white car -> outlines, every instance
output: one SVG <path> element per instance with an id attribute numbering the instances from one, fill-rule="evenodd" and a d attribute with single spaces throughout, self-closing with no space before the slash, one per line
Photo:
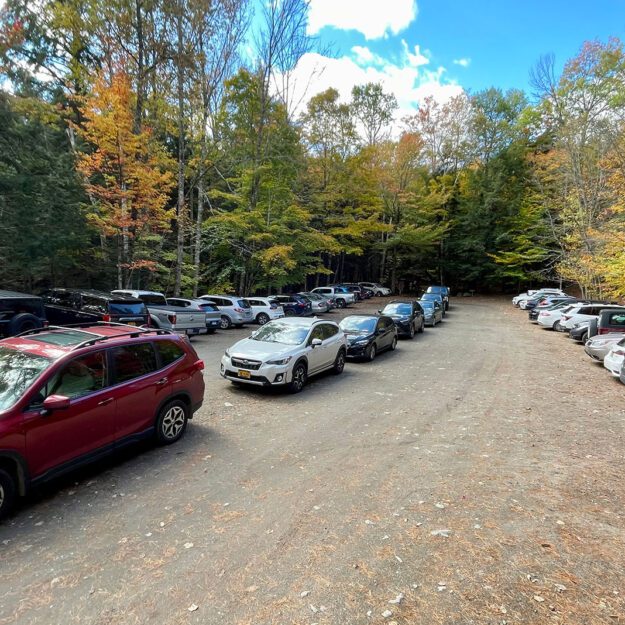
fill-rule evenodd
<path id="1" fill-rule="evenodd" d="M 588 339 L 583 347 L 585 351 L 592 359 L 603 362 L 607 353 L 614 345 L 623 340 L 624 337 L 622 333 L 611 333 L 613 334 L 597 335 Z"/>
<path id="2" fill-rule="evenodd" d="M 604 358 L 603 363 L 604 367 L 615 377 L 620 378 L 621 367 L 625 358 L 625 339 L 622 339 L 614 344 L 607 353 Z"/>
<path id="3" fill-rule="evenodd" d="M 263 325 L 272 320 L 284 318 L 285 315 L 283 307 L 277 302 L 271 298 L 265 297 L 246 297 L 252 309 L 253 318 L 258 325 Z"/>
<path id="4" fill-rule="evenodd" d="M 625 309 L 625 307 L 616 305 L 592 303 L 582 303 L 575 306 L 563 315 L 560 322 L 563 330 L 567 331 L 573 328 L 575 324 L 579 322 L 596 318 L 603 309 Z"/>
<path id="5" fill-rule="evenodd" d="M 529 290 L 526 292 L 520 294 L 512 299 L 513 305 L 518 306 L 523 309 L 525 309 L 525 304 L 523 303 L 528 300 L 533 299 L 540 296 L 547 295 L 565 295 L 561 289 L 549 288 L 544 288 L 537 290 Z"/>
<path id="6" fill-rule="evenodd" d="M 366 282 L 359 282 L 358 285 L 374 292 L 374 296 L 390 296 L 392 293 L 391 289 L 388 288 L 376 283 Z"/>
<path id="7" fill-rule="evenodd" d="M 560 329 L 562 317 L 577 305 L 566 305 L 560 308 L 555 308 L 541 311 L 538 316 L 537 321 L 539 326 L 552 329 L 557 331 Z"/>
<path id="8" fill-rule="evenodd" d="M 333 298 L 335 301 L 337 308 L 344 308 L 349 305 L 355 303 L 356 299 L 356 295 L 348 290 L 341 287 L 330 287 L 319 287 L 315 288 L 310 292 L 314 293 L 318 293 L 323 296 L 327 296 Z"/>
<path id="9" fill-rule="evenodd" d="M 241 340 L 226 350 L 221 361 L 221 376 L 232 382 L 264 386 L 286 386 L 293 394 L 301 391 L 309 377 L 331 368 L 336 374 L 342 373 L 345 363 L 347 344 L 345 335 L 336 323 L 309 317 L 289 317 L 267 323 L 257 330 L 248 338 Z"/>

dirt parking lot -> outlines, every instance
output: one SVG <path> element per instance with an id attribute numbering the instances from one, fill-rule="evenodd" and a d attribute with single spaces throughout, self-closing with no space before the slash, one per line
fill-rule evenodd
<path id="1" fill-rule="evenodd" d="M 169 448 L 140 447 L 33 493 L 0 529 L 0 623 L 128 625 L 133 623 L 271 625 L 485 624 L 500 625 L 625 623 L 625 389 L 564 336 L 536 328 L 505 299 L 456 298 L 444 323 L 368 363 L 349 363 L 342 376 L 323 375 L 297 396 L 232 386 L 217 375 L 222 350 L 250 332 L 236 329 L 193 340 L 206 365 L 206 399 L 181 442 Z M 376 310 L 381 300 L 356 306 L 360 310 Z"/>

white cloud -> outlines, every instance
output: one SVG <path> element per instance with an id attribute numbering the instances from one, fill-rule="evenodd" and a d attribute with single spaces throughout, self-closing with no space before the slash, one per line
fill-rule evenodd
<path id="1" fill-rule="evenodd" d="M 343 30 L 355 30 L 361 32 L 367 40 L 382 38 L 389 32 L 397 34 L 409 26 L 417 18 L 418 8 L 415 0 L 311 0 L 309 14 L 308 30 L 310 34 L 317 34 L 324 26 L 331 26 Z"/>
<path id="2" fill-rule="evenodd" d="M 374 53 L 366 46 L 353 46 L 351 50 L 354 54 L 356 62 L 360 65 L 367 66 L 372 65 L 383 66 L 386 62 L 384 58 Z"/>
<path id="3" fill-rule="evenodd" d="M 410 52 L 408 45 L 405 40 L 402 39 L 401 43 L 404 51 L 404 54 L 408 64 L 413 67 L 417 67 L 429 64 L 430 60 L 428 57 L 429 53 L 427 50 L 421 53 L 419 44 L 414 46 L 414 54 Z"/>
<path id="4" fill-rule="evenodd" d="M 302 110 L 310 97 L 331 87 L 338 89 L 342 101 L 347 102 L 351 99 L 351 91 L 354 86 L 369 83 L 381 83 L 385 91 L 395 94 L 399 107 L 395 120 L 400 121 L 404 116 L 414 114 L 418 106 L 427 97 L 431 96 L 439 102 L 444 102 L 463 92 L 462 87 L 454 82 L 445 79 L 446 70 L 443 66 L 433 70 L 423 67 L 423 56 L 415 45 L 415 54 L 410 53 L 406 45 L 398 63 L 377 57 L 366 48 L 355 51 L 356 60 L 348 56 L 332 58 L 315 53 L 308 53 L 301 58 L 295 70 L 296 83 L 301 89 L 306 85 L 306 94 L 302 91 L 294 96 L 293 101 L 301 102 Z M 370 55 L 380 60 L 381 65 L 364 65 L 358 62 Z M 415 62 L 419 58 L 420 65 Z"/>
<path id="5" fill-rule="evenodd" d="M 455 59 L 454 58 L 453 63 L 457 65 L 461 66 L 465 68 L 469 66 L 471 62 L 471 58 L 463 57 L 465 58 Z"/>

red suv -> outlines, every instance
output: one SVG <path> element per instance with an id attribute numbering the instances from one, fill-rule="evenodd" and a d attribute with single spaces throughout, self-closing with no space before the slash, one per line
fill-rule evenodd
<path id="1" fill-rule="evenodd" d="M 152 436 L 161 444 L 172 444 L 184 434 L 188 420 L 202 404 L 204 391 L 203 363 L 187 339 L 165 330 L 151 330 L 110 323 L 97 323 L 68 328 L 55 328 L 34 330 L 0 341 L 0 518 L 9 512 L 17 494 L 24 495 L 30 485 L 44 481 L 89 462 L 140 438 Z"/>

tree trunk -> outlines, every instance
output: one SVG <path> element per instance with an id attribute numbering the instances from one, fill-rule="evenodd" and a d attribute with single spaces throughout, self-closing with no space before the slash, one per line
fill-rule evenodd
<path id="1" fill-rule="evenodd" d="M 176 18 L 178 54 L 177 59 L 178 133 L 178 184 L 177 207 L 177 236 L 174 295 L 179 296 L 181 292 L 182 273 L 184 258 L 184 246 L 186 218 L 185 193 L 185 169 L 184 104 L 184 83 L 183 50 L 182 5 L 178 2 L 178 13 Z"/>

